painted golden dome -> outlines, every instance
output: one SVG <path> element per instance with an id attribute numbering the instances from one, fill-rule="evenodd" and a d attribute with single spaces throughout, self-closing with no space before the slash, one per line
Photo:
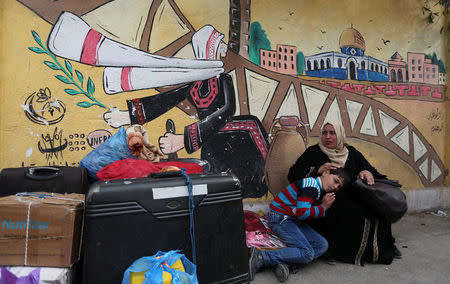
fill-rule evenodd
<path id="1" fill-rule="evenodd" d="M 364 53 L 365 49 L 365 43 L 364 39 L 360 33 L 360 32 L 355 29 L 353 27 L 347 29 L 342 32 L 339 42 L 340 48 L 347 47 L 353 47 L 361 49 Z"/>

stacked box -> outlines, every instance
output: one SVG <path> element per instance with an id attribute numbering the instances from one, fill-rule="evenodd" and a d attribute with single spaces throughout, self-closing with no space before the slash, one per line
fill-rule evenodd
<path id="1" fill-rule="evenodd" d="M 57 267 L 70 267 L 79 259 L 85 196 L 81 194 L 34 193 L 33 193 L 21 193 L 0 198 L 0 264 L 5 266 L 14 265 Z"/>

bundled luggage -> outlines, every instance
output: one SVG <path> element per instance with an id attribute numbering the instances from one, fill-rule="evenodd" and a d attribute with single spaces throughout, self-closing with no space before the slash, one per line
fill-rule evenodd
<path id="1" fill-rule="evenodd" d="M 150 256 L 160 251 L 178 250 L 192 261 L 193 247 L 191 241 L 191 235 L 188 191 L 185 176 L 154 177 L 105 181 L 98 181 L 92 185 L 86 197 L 86 210 L 84 244 L 83 283 L 120 283 L 124 272 L 135 260 L 145 256 Z M 244 225 L 241 189 L 238 179 L 228 174 L 194 174 L 189 176 L 192 183 L 194 227 L 195 231 L 194 241 L 197 270 L 197 276 L 200 283 L 248 283 L 248 261 Z"/>

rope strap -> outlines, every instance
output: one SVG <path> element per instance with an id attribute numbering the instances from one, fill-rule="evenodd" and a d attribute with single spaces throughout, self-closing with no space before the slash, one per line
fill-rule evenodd
<path id="1" fill-rule="evenodd" d="M 196 257 L 195 236 L 194 215 L 194 209 L 195 207 L 194 202 L 193 187 L 191 179 L 187 173 L 186 175 L 186 170 L 187 169 L 183 168 L 181 170 L 181 174 L 185 177 L 189 195 L 189 199 L 188 206 L 189 204 L 190 225 L 190 232 L 192 251 L 192 255 L 193 263 L 196 264 Z"/>

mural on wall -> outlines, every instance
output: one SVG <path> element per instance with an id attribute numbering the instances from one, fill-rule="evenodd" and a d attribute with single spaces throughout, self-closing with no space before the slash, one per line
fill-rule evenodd
<path id="1" fill-rule="evenodd" d="M 28 96 L 23 105 L 23 107 L 26 117 L 32 122 L 39 125 L 48 125 L 55 124 L 61 121 L 64 117 L 66 111 L 66 107 L 64 103 L 56 98 L 52 100 L 51 90 L 47 87 L 43 88 L 45 89 L 41 89 L 37 92 L 34 92 Z"/>
<path id="2" fill-rule="evenodd" d="M 74 70 L 76 75 L 76 80 L 74 76 L 72 64 L 68 60 L 64 60 L 65 67 L 58 61 L 54 54 L 45 47 L 39 35 L 35 31 L 31 31 L 32 34 L 35 40 L 39 47 L 33 46 L 28 48 L 32 51 L 39 54 L 45 54 L 51 57 L 52 61 L 45 60 L 43 63 L 50 68 L 57 71 L 62 71 L 65 75 L 55 75 L 55 78 L 66 84 L 70 85 L 74 85 L 76 89 L 71 88 L 67 88 L 64 90 L 67 94 L 72 95 L 84 95 L 92 102 L 86 101 L 78 102 L 77 105 L 85 108 L 97 105 L 101 107 L 106 108 L 105 106 L 94 98 L 95 85 L 91 78 L 89 77 L 86 84 L 86 91 L 83 87 L 84 78 L 81 72 Z"/>
<path id="3" fill-rule="evenodd" d="M 89 146 L 94 149 L 96 148 L 103 143 L 109 138 L 112 136 L 111 132 L 108 131 L 104 129 L 101 129 L 93 131 L 87 135 L 86 139 Z M 81 134 L 80 137 L 82 139 L 84 138 L 84 134 Z"/>
<path id="4" fill-rule="evenodd" d="M 29 56 L 45 56 L 44 65 L 59 74 L 49 74 L 68 87 L 63 90 L 68 95 L 87 99 L 75 102 L 79 112 L 97 112 L 103 121 L 105 129 L 93 128 L 63 139 L 62 130 L 42 135 L 38 150 L 49 160 L 62 158 L 63 150 L 83 153 L 108 139 L 112 134 L 106 128 L 134 124 L 149 125 L 156 119 L 161 117 L 171 121 L 167 113 L 175 107 L 183 111 L 190 122 L 184 128 L 169 123 L 159 134 L 158 145 L 165 155 L 174 155 L 185 149 L 188 155 L 200 151 L 200 158 L 209 162 L 214 171 L 232 172 L 240 178 L 244 189 L 244 197 L 261 197 L 271 190 L 267 179 L 277 167 L 276 162 L 265 163 L 274 147 L 275 124 L 280 123 L 282 127 L 294 127 L 300 135 L 301 145 L 307 146 L 309 137 L 318 137 L 323 121 L 328 118 L 341 119 L 348 136 L 380 145 L 410 166 L 416 173 L 424 186 L 443 185 L 447 171 L 439 155 L 419 129 L 407 118 L 379 99 L 388 99 L 442 103 L 446 98 L 445 66 L 436 52 L 394 51 L 390 47 L 397 45 L 394 37 L 381 35 L 374 47 L 366 43 L 366 32 L 355 22 L 335 28 L 320 26 L 316 27 L 318 36 L 301 39 L 309 45 L 289 43 L 292 34 L 287 32 L 301 16 L 301 10 L 290 7 L 284 2 L 280 5 L 285 8 L 283 17 L 263 17 L 252 14 L 253 9 L 260 11 L 260 4 L 247 1 L 229 1 L 226 6 L 229 17 L 228 30 L 216 30 L 214 22 L 207 22 L 195 29 L 178 5 L 172 0 L 137 1 L 129 14 L 136 17 L 125 17 L 118 23 L 117 18 L 126 3 L 120 0 L 110 1 L 98 0 L 85 3 L 67 0 L 57 2 L 22 0 L 21 2 L 52 25 L 45 45 L 44 33 L 31 31 L 37 46 L 26 46 L 33 52 Z M 50 101 L 50 90 L 46 88 L 43 95 L 34 94 L 29 96 L 24 107 L 28 119 L 37 124 L 53 124 L 62 120 L 67 108 L 60 100 Z M 103 69 L 103 82 L 95 81 L 72 66 L 76 62 Z M 434 133 L 442 133 L 442 113 L 438 108 L 427 117 Z M 136 91 L 156 88 L 159 93 L 147 96 L 132 96 Z M 105 103 L 107 95 L 115 95 L 111 105 Z M 374 55 L 375 51 L 387 53 L 388 57 Z M 291 156 L 286 163 L 294 163 L 296 157 Z M 42 105 L 38 112 L 36 106 L 47 103 L 52 109 Z"/>
<path id="5" fill-rule="evenodd" d="M 47 162 L 53 158 L 63 158 L 63 151 L 67 148 L 68 144 L 67 140 L 63 135 L 63 130 L 59 130 L 56 126 L 53 133 L 41 134 L 41 139 L 38 143 L 38 148 L 41 153 L 45 155 Z"/>

